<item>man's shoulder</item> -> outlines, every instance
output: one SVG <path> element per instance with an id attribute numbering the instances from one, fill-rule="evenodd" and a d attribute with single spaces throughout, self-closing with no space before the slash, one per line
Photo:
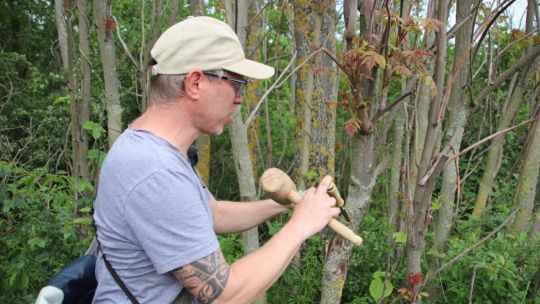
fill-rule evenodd
<path id="1" fill-rule="evenodd" d="M 182 156 L 178 150 L 163 140 L 148 132 L 127 129 L 117 140 L 110 150 L 104 163 L 104 166 L 111 166 L 115 167 L 119 166 L 127 171 L 130 169 L 140 171 L 154 172 L 162 169 L 181 170 L 185 170 L 189 168 L 187 160 Z"/>

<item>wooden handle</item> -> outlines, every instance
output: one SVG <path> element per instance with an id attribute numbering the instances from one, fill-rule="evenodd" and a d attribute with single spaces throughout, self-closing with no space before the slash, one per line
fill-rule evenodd
<path id="1" fill-rule="evenodd" d="M 363 239 L 352 231 L 352 230 L 345 225 L 335 219 L 331 219 L 328 224 L 328 227 L 343 237 L 351 242 L 356 245 L 362 245 Z M 298 203 L 302 198 L 299 193 L 295 191 L 291 191 L 288 196 L 289 201 L 294 203 Z"/>
<path id="2" fill-rule="evenodd" d="M 302 198 L 296 190 L 296 188 L 289 176 L 279 169 L 275 168 L 270 168 L 264 172 L 260 179 L 260 183 L 263 189 L 267 192 L 270 197 L 279 203 L 285 205 L 289 204 L 289 202 L 298 203 Z M 328 224 L 329 227 L 344 238 L 356 245 L 361 245 L 363 241 L 361 237 L 357 235 L 348 227 L 334 219 L 331 219 Z"/>
<path id="3" fill-rule="evenodd" d="M 335 183 L 331 183 L 331 184 L 328 188 L 327 193 L 328 191 L 328 194 L 336 199 L 336 206 L 339 207 L 343 207 L 344 205 L 344 201 L 339 192 Z"/>

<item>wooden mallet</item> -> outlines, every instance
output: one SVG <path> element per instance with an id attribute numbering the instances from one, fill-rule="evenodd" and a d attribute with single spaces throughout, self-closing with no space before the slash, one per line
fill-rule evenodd
<path id="1" fill-rule="evenodd" d="M 297 191 L 294 183 L 286 173 L 276 168 L 270 168 L 264 172 L 260 179 L 260 183 L 264 191 L 275 201 L 283 205 L 288 205 L 291 203 L 298 203 L 302 198 Z M 348 227 L 334 219 L 331 219 L 327 226 L 329 227 L 344 238 L 356 245 L 361 245 L 363 241 L 361 237 L 357 235 Z"/>

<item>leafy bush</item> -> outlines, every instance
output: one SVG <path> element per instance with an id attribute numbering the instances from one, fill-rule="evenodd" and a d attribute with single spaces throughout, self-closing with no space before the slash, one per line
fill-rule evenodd
<path id="1" fill-rule="evenodd" d="M 64 172 L 53 174 L 44 169 L 27 170 L 13 166 L 5 162 L 0 162 L 0 200 L 2 204 L 2 209 L 0 215 L 0 254 L 3 258 L 0 264 L 0 271 L 4 274 L 0 279 L 0 303 L 28 303 L 34 300 L 40 288 L 44 286 L 55 273 L 76 257 L 84 253 L 92 237 L 87 226 L 81 226 L 75 221 L 73 212 L 75 205 L 87 205 L 89 201 L 74 201 L 72 193 L 72 178 Z"/>

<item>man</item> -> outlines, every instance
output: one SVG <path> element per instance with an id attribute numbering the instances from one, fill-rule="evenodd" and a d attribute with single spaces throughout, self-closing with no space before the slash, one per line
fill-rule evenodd
<path id="1" fill-rule="evenodd" d="M 323 228 L 340 211 L 335 206 L 335 200 L 326 194 L 331 178 L 325 177 L 317 189 L 309 189 L 295 208 L 290 221 L 259 250 L 229 265 L 224 259 L 215 233 L 227 233 L 247 230 L 284 211 L 284 207 L 271 200 L 247 203 L 216 201 L 191 167 L 187 159 L 187 150 L 200 134 L 216 135 L 223 131 L 224 125 L 232 122 L 232 116 L 242 102 L 242 89 L 246 82 L 244 77 L 263 79 L 273 76 L 274 68 L 246 59 L 236 34 L 225 23 L 209 17 L 191 17 L 168 29 L 157 41 L 151 52 L 154 62 L 148 110 L 133 122 L 117 140 L 103 163 L 95 206 L 95 221 L 102 252 L 129 291 L 142 303 L 171 303 L 184 288 L 202 303 L 251 303 L 275 281 L 284 270 L 302 243 L 309 237 Z M 126 295 L 115 281 L 100 255 L 96 267 L 98 282 L 94 303 L 130 303 Z"/>

